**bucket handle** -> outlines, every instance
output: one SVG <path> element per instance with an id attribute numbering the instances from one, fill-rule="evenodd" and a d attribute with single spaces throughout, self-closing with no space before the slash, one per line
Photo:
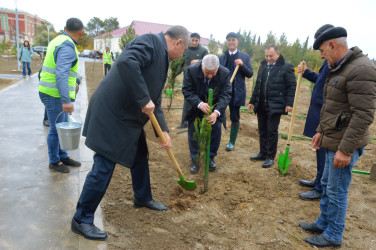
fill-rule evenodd
<path id="1" fill-rule="evenodd" d="M 59 116 L 63 113 L 65 112 L 63 111 L 61 112 L 60 112 L 56 118 L 55 123 L 55 127 L 56 125 L 56 123 Z M 80 119 L 79 120 L 81 121 L 75 121 L 81 123 L 82 125 L 82 120 L 81 116 L 78 115 L 78 116 Z M 68 118 L 69 122 L 71 122 L 71 120 L 72 119 Z"/>
<path id="2" fill-rule="evenodd" d="M 56 127 L 56 123 L 58 118 L 63 112 L 63 111 L 59 113 L 55 120 L 55 125 Z"/>

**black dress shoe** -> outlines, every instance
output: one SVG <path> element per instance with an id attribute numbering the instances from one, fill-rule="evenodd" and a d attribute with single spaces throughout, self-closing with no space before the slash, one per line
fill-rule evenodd
<path id="1" fill-rule="evenodd" d="M 273 160 L 268 158 L 269 159 L 266 159 L 264 163 L 262 165 L 263 168 L 270 168 L 273 164 L 274 166 L 274 161 Z"/>
<path id="2" fill-rule="evenodd" d="M 299 194 L 299 196 L 301 199 L 310 200 L 317 200 L 321 198 L 322 194 L 318 191 L 316 189 L 312 189 L 312 190 Z"/>
<path id="3" fill-rule="evenodd" d="M 309 232 L 312 233 L 322 233 L 325 231 L 323 230 L 318 227 L 313 223 L 311 223 L 299 222 L 299 226 L 304 229 L 304 230 Z"/>
<path id="4" fill-rule="evenodd" d="M 216 169 L 216 164 L 214 160 L 214 157 L 210 157 L 209 166 L 209 171 L 215 171 Z"/>
<path id="5" fill-rule="evenodd" d="M 145 202 L 140 201 L 136 199 L 134 201 L 134 207 L 137 208 L 145 207 L 154 210 L 162 211 L 164 210 L 168 210 L 168 208 L 162 204 L 153 200 Z"/>
<path id="6" fill-rule="evenodd" d="M 266 156 L 259 153 L 250 157 L 250 160 L 261 161 L 262 160 L 266 160 Z"/>
<path id="7" fill-rule="evenodd" d="M 326 239 L 325 238 L 323 234 L 321 234 L 310 238 L 306 238 L 305 241 L 310 244 L 316 246 L 320 248 L 327 247 L 332 247 L 336 248 L 340 247 L 342 243 L 337 243 L 331 242 Z"/>
<path id="8" fill-rule="evenodd" d="M 199 170 L 199 165 L 196 159 L 194 158 L 192 158 L 191 161 L 191 165 L 190 170 L 192 174 L 197 174 Z"/>
<path id="9" fill-rule="evenodd" d="M 65 159 L 61 159 L 61 162 L 65 165 L 74 167 L 78 167 L 81 166 L 81 163 L 72 159 L 69 157 Z"/>
<path id="10" fill-rule="evenodd" d="M 177 128 L 177 129 L 181 129 L 189 127 L 188 126 L 188 121 L 183 122 L 181 125 L 180 124 Z"/>
<path id="11" fill-rule="evenodd" d="M 313 187 L 311 188 L 315 187 L 315 181 L 300 180 L 299 182 L 302 186 L 309 187 Z"/>
<path id="12" fill-rule="evenodd" d="M 43 120 L 43 125 L 49 127 L 50 125 L 50 123 L 48 119 L 47 120 Z"/>
<path id="13" fill-rule="evenodd" d="M 98 228 L 93 224 L 87 224 L 83 223 L 79 224 L 73 217 L 71 224 L 71 230 L 75 233 L 83 235 L 86 238 L 92 240 L 106 240 L 107 238 L 107 233 L 103 231 Z"/>

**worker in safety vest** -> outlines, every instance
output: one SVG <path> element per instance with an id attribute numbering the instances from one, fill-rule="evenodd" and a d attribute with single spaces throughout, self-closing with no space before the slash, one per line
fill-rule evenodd
<path id="1" fill-rule="evenodd" d="M 104 71 L 106 76 L 107 74 L 107 73 L 110 69 L 112 64 L 113 56 L 112 52 L 111 51 L 108 46 L 106 46 L 104 51 L 103 52 L 103 57 Z"/>
<path id="2" fill-rule="evenodd" d="M 67 166 L 79 167 L 81 163 L 72 159 L 68 156 L 67 152 L 61 149 L 59 144 L 59 140 L 56 128 L 56 123 L 64 122 L 68 122 L 68 113 L 71 114 L 74 110 L 74 106 L 72 101 L 76 98 L 76 79 L 78 75 L 78 68 L 79 60 L 78 51 L 76 47 L 77 42 L 81 37 L 83 33 L 83 25 L 82 21 L 76 18 L 69 18 L 66 23 L 65 32 L 54 39 L 50 42 L 47 49 L 47 53 L 45 58 L 40 76 L 40 81 L 38 87 L 40 99 L 45 106 L 50 124 L 49 132 L 47 137 L 47 141 L 49 160 L 49 168 L 59 172 L 66 173 L 71 172 Z"/>

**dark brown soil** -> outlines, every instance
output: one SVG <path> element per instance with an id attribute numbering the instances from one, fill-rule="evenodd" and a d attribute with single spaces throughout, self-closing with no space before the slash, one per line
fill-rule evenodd
<path id="1" fill-rule="evenodd" d="M 320 214 L 319 201 L 305 201 L 298 198 L 298 193 L 310 190 L 298 184 L 300 179 L 314 180 L 316 174 L 315 153 L 308 140 L 292 140 L 290 154 L 291 161 L 287 175 L 281 175 L 275 166 L 269 169 L 263 169 L 260 162 L 253 162 L 249 160 L 250 155 L 257 153 L 259 148 L 256 116 L 245 112 L 241 113 L 241 125 L 235 151 L 229 153 L 224 150 L 229 138 L 229 131 L 223 130 L 221 144 L 216 161 L 218 165 L 217 171 L 209 174 L 209 191 L 203 194 L 203 169 L 196 175 L 191 175 L 189 169 L 189 154 L 187 133 L 176 133 L 181 117 L 181 109 L 174 109 L 169 111 L 165 110 L 165 116 L 170 129 L 170 135 L 173 141 L 173 152 L 186 178 L 197 182 L 198 188 L 192 192 L 184 190 L 171 178 L 178 177 L 166 152 L 160 148 L 158 140 L 155 136 L 149 123 L 145 128 L 148 140 L 151 183 L 154 199 L 168 206 L 169 210 L 165 212 L 158 212 L 145 209 L 134 209 L 132 185 L 129 170 L 122 166 L 117 166 L 106 194 L 101 204 L 104 215 L 105 230 L 109 233 L 108 244 L 110 249 L 313 249 L 303 239 L 313 236 L 297 226 L 299 221 L 313 222 Z M 376 249 L 376 199 L 375 182 L 371 181 L 368 175 L 354 174 L 349 194 L 349 202 L 342 249 Z M 101 64 L 86 63 L 86 73 L 89 99 L 102 77 Z M 366 151 L 357 164 L 356 169 L 369 171 L 375 159 L 376 144 L 372 143 L 366 147 Z M 309 85 L 305 82 L 301 87 L 297 109 L 297 114 L 306 115 L 310 98 Z M 306 120 L 296 118 L 293 135 L 301 136 Z M 290 116 L 282 116 L 279 132 L 287 134 L 290 120 Z M 181 92 L 177 90 L 172 107 L 182 107 L 183 99 Z M 286 146 L 286 140 L 279 139 L 278 153 L 283 153 Z M 375 123 L 371 126 L 372 137 L 376 136 Z M 247 83 L 250 90 L 252 79 Z M 168 101 L 164 100 L 163 105 L 167 105 Z"/>

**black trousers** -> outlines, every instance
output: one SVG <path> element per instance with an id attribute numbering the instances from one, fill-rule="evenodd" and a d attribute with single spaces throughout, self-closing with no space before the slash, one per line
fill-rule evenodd
<path id="1" fill-rule="evenodd" d="M 220 145 L 221 137 L 221 132 L 222 122 L 217 119 L 216 123 L 212 126 L 211 136 L 210 143 L 210 157 L 215 157 L 217 154 Z M 196 154 L 197 154 L 199 150 L 199 146 L 197 142 L 197 141 L 194 140 L 195 127 L 194 126 L 194 121 L 189 121 L 188 124 L 188 139 L 190 154 L 190 158 L 196 158 Z"/>
<path id="2" fill-rule="evenodd" d="M 276 155 L 277 151 L 278 139 L 278 129 L 280 121 L 281 114 L 271 113 L 267 101 L 266 103 L 262 102 L 257 109 L 258 127 L 260 139 L 260 151 L 259 153 L 267 157 L 267 158 L 274 159 Z"/>
<path id="3" fill-rule="evenodd" d="M 106 76 L 109 70 L 110 70 L 111 66 L 110 64 L 104 64 L 104 68 L 105 74 Z"/>
<path id="4" fill-rule="evenodd" d="M 106 158 L 99 154 L 94 154 L 94 161 L 92 169 L 87 176 L 79 199 L 76 208 L 76 212 L 74 217 L 77 222 L 82 223 L 92 224 L 94 220 L 94 214 L 104 195 L 107 189 L 113 174 L 116 163 Z M 152 200 L 149 171 L 148 158 L 148 151 L 144 132 L 142 132 L 139 139 L 138 147 L 133 165 L 130 168 L 135 199 L 142 201 L 148 201 Z"/>
<path id="5" fill-rule="evenodd" d="M 240 106 L 235 106 L 230 103 L 229 105 L 230 113 L 230 119 L 232 123 L 239 123 L 240 117 Z"/>

